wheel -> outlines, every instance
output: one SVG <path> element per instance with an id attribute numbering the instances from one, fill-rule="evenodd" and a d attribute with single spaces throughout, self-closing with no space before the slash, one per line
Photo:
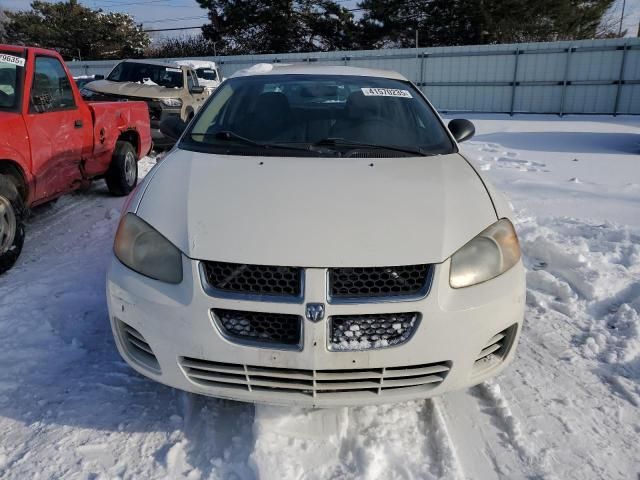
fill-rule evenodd
<path id="1" fill-rule="evenodd" d="M 138 171 L 137 154 L 135 148 L 128 141 L 117 141 L 110 167 L 105 176 L 107 185 L 111 194 L 117 196 L 121 196 L 129 194 L 135 187 L 137 183 Z"/>
<path id="2" fill-rule="evenodd" d="M 20 254 L 23 246 L 25 234 L 24 222 L 25 210 L 23 201 L 13 180 L 9 177 L 5 175 L 0 175 L 0 275 L 6 272 L 14 265 Z"/>

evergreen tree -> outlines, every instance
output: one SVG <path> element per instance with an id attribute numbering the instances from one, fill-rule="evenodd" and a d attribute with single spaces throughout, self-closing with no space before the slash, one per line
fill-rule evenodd
<path id="1" fill-rule="evenodd" d="M 319 51 L 352 48 L 356 39 L 356 27 L 351 13 L 344 7 L 332 0 L 309 1 L 305 0 L 197 0 L 201 7 L 208 10 L 210 24 L 203 26 L 203 34 L 206 39 L 216 42 L 218 50 L 226 54 L 251 54 Z"/>
<path id="2" fill-rule="evenodd" d="M 419 31 L 420 45 L 425 46 L 437 46 L 483 44 L 583 39 L 607 35 L 599 30 L 601 19 L 615 0 L 362 0 L 358 5 L 365 10 L 360 22 L 362 31 L 361 44 L 366 48 L 375 48 L 387 46 L 408 47 L 415 45 L 415 31 Z"/>
<path id="3" fill-rule="evenodd" d="M 133 57 L 142 55 L 143 51 L 150 43 L 148 35 L 143 31 L 141 25 L 136 25 L 131 16 L 126 14 L 105 12 L 100 9 L 94 10 L 78 4 L 76 0 L 71 0 L 67 2 L 49 3 L 42 1 L 31 2 L 31 11 L 6 12 L 9 20 L 6 26 L 7 40 L 11 43 L 38 46 L 57 50 L 66 59 L 103 59 Z"/>

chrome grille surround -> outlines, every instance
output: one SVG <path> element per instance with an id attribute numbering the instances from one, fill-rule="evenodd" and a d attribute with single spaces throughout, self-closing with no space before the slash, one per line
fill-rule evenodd
<path id="1" fill-rule="evenodd" d="M 284 394 L 290 396 L 293 401 L 296 397 L 333 398 L 360 396 L 365 398 L 403 390 L 409 392 L 427 392 L 439 386 L 445 379 L 451 368 L 451 362 L 381 368 L 333 370 L 309 370 L 271 367 L 215 362 L 189 357 L 179 357 L 179 364 L 185 374 L 190 381 L 202 387 L 276 394 L 280 396 Z"/>
<path id="2" fill-rule="evenodd" d="M 405 343 L 411 338 L 418 327 L 421 319 L 421 314 L 417 312 L 409 312 L 407 313 L 367 314 L 357 315 L 334 315 L 329 318 L 328 327 L 328 349 L 334 351 L 358 351 L 385 348 L 399 346 Z"/>
<path id="3" fill-rule="evenodd" d="M 231 341 L 247 345 L 268 348 L 301 350 L 303 343 L 303 320 L 301 316 L 291 314 L 256 312 L 250 311 L 219 309 L 212 309 L 212 317 L 215 324 L 224 337 Z"/>

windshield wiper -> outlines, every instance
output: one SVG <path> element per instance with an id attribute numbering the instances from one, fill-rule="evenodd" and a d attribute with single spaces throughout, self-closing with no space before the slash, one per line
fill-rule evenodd
<path id="1" fill-rule="evenodd" d="M 219 131 L 214 133 L 204 133 L 190 132 L 190 136 L 199 135 L 206 137 L 212 137 L 218 140 L 233 141 L 247 145 L 265 149 L 283 149 L 301 151 L 312 152 L 308 147 L 299 147 L 275 143 L 263 143 L 255 141 L 237 134 L 231 131 Z"/>
<path id="2" fill-rule="evenodd" d="M 392 145 L 370 144 L 353 141 L 342 138 L 337 138 L 329 137 L 320 140 L 311 145 L 314 147 L 320 146 L 354 148 L 364 148 L 381 149 L 406 153 L 422 156 L 428 156 L 433 155 L 418 147 L 419 148 L 404 147 Z"/>

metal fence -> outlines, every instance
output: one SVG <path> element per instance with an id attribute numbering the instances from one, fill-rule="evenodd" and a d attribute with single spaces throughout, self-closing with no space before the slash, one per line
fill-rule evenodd
<path id="1" fill-rule="evenodd" d="M 346 65 L 399 71 L 422 89 L 440 112 L 541 113 L 562 114 L 640 114 L 640 38 L 614 39 L 495 45 L 307 53 L 211 57 L 197 57 L 197 59 L 216 61 L 226 76 L 257 63 L 309 63 L 318 65 Z M 73 75 L 108 74 L 117 61 L 68 62 Z"/>

